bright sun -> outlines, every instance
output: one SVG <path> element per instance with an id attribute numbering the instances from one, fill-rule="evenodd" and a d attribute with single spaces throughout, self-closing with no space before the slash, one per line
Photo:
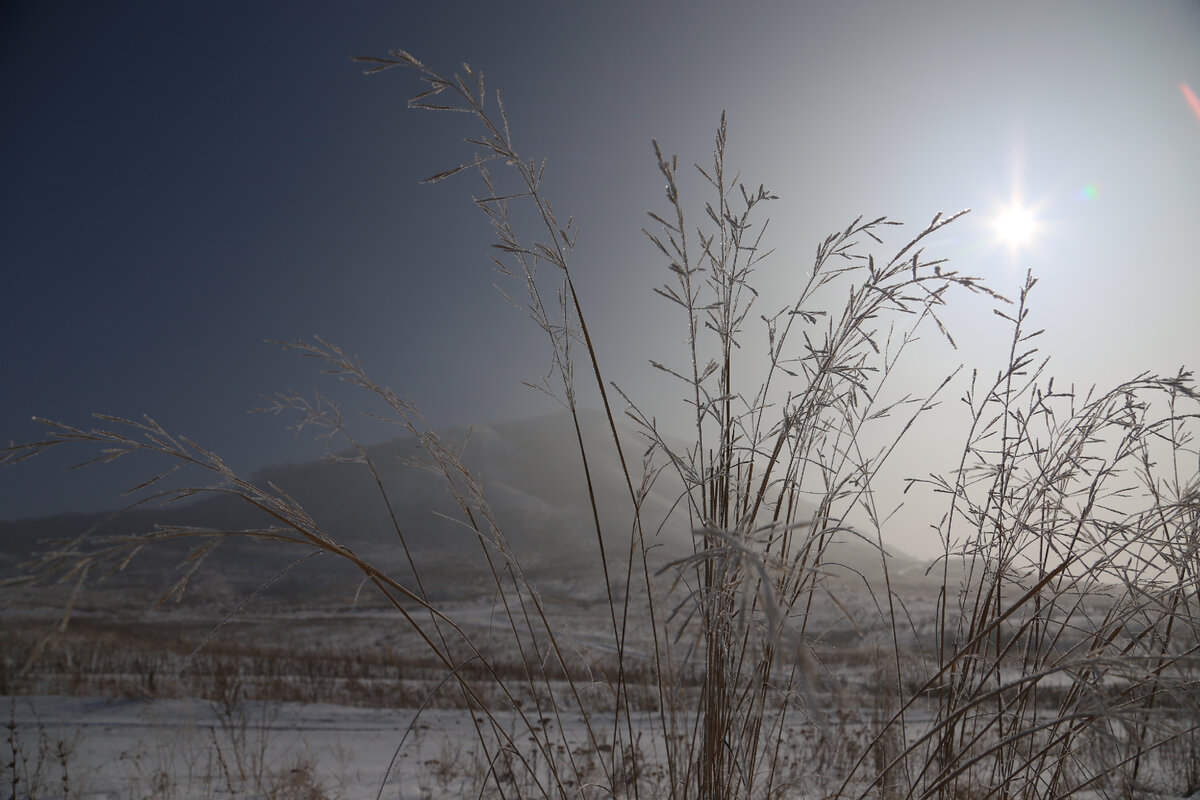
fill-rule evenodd
<path id="1" fill-rule="evenodd" d="M 993 225 L 999 239 L 1010 247 L 1016 249 L 1024 246 L 1030 243 L 1038 228 L 1036 217 L 1031 209 L 1019 203 L 1014 203 L 1001 210 L 995 219 Z"/>

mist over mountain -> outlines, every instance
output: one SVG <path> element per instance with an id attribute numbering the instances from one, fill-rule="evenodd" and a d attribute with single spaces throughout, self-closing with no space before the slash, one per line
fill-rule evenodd
<path id="1" fill-rule="evenodd" d="M 367 448 L 387 496 L 387 503 L 366 466 L 337 458 L 267 468 L 255 478 L 258 485 L 274 484 L 296 500 L 324 531 L 365 560 L 407 584 L 414 579 L 399 534 L 420 573 L 425 591 L 434 599 L 487 593 L 493 586 L 485 552 L 499 566 L 505 559 L 484 511 L 477 506 L 468 510 L 483 534 L 477 533 L 418 440 L 410 435 Z M 584 469 L 571 416 L 562 414 L 440 431 L 440 441 L 461 453 L 461 460 L 482 491 L 487 508 L 524 573 L 544 584 L 586 597 L 600 593 L 604 577 Z M 328 601 L 355 597 L 362 573 L 324 553 L 289 572 L 289 566 L 313 548 L 254 542 L 238 536 L 225 538 L 200 567 L 187 591 L 204 599 L 234 600 L 273 580 L 267 594 L 295 600 Z M 49 540 L 76 537 L 91 529 L 93 538 L 143 533 L 159 525 L 184 525 L 231 531 L 259 528 L 275 522 L 239 497 L 217 495 L 186 504 L 142 506 L 121 514 L 75 514 L 0 523 L 0 570 L 9 578 Z M 606 419 L 600 412 L 582 412 L 580 422 L 612 580 L 623 580 L 633 516 L 630 496 Z M 662 470 L 645 494 L 641 515 L 653 565 L 662 566 L 694 551 L 686 514 L 678 505 L 683 483 L 671 470 Z M 195 544 L 182 541 L 144 547 L 123 571 L 98 585 L 103 592 L 151 595 L 165 590 L 183 574 L 180 566 Z M 881 576 L 878 552 L 865 542 L 847 541 L 831 552 L 831 572 L 872 582 Z M 638 486 L 647 440 L 631 428 L 620 427 L 625 458 Z M 917 562 L 898 556 L 889 563 L 896 574 L 916 572 Z"/>
<path id="2" fill-rule="evenodd" d="M 432 595 L 453 595 L 486 587 L 488 571 L 480 536 L 467 524 L 467 517 L 416 438 L 406 436 L 367 449 L 378 471 L 387 502 L 365 465 L 338 458 L 267 468 L 254 478 L 259 485 L 274 484 L 296 500 L 331 537 L 390 574 L 407 579 L 412 575 L 397 532 L 398 528 Z M 571 416 L 563 414 L 440 431 L 440 441 L 461 452 L 461 460 L 481 488 L 486 506 L 526 573 L 599 584 L 603 579 L 584 469 Z M 87 532 L 94 538 L 146 532 L 158 525 L 185 525 L 224 530 L 246 530 L 273 524 L 272 519 L 236 496 L 208 496 L 188 504 L 146 505 L 120 514 L 76 514 L 0 522 L 0 568 L 7 577 L 18 573 L 18 566 L 46 547 L 46 540 L 73 538 Z M 597 412 L 584 412 L 579 419 L 610 564 L 627 560 L 631 502 L 605 417 Z M 197 573 L 196 590 L 223 595 L 248 591 L 307 553 L 307 548 L 258 544 L 242 537 L 227 537 Z M 692 552 L 684 516 L 666 527 L 658 527 L 682 491 L 678 479 L 665 472 L 645 496 L 642 518 L 654 522 L 645 535 L 660 562 Z M 169 586 L 188 548 L 181 542 L 146 547 L 119 576 L 110 579 L 111 586 Z M 295 589 L 341 585 L 361 576 L 352 568 L 324 554 L 299 568 L 285 581 Z M 647 442 L 630 429 L 621 429 L 622 442 L 632 471 L 638 475 Z M 503 560 L 486 515 L 474 507 L 470 512 L 489 541 L 482 543 L 498 564 Z"/>

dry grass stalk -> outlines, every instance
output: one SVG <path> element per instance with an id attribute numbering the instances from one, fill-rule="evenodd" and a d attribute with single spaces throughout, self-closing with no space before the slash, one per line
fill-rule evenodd
<path id="1" fill-rule="evenodd" d="M 513 146 L 505 107 L 472 68 L 447 77 L 399 51 L 367 60 L 368 72 L 413 69 L 429 88 L 409 101 L 413 108 L 467 112 L 479 127 L 475 157 L 428 180 L 476 172 L 487 193 L 476 201 L 496 233 L 494 265 L 524 290 L 517 304 L 546 335 L 551 371 L 538 388 L 558 399 L 573 418 L 603 577 L 615 663 L 611 671 L 585 677 L 457 448 L 434 432 L 413 405 L 371 379 L 358 361 L 325 340 L 286 345 L 321 362 L 332 377 L 366 391 L 420 444 L 478 542 L 523 670 L 515 677 L 433 601 L 395 513 L 392 530 L 415 578 L 398 581 L 338 542 L 281 489 L 243 480 L 218 457 L 153 423 L 104 418 L 111 428 L 82 429 L 49 422 L 46 440 L 4 450 L 6 464 L 64 444 L 98 447 L 104 462 L 140 451 L 208 474 L 195 488 L 153 491 L 163 473 L 142 484 L 148 500 L 175 502 L 203 494 L 231 494 L 263 513 L 268 525 L 235 531 L 170 527 L 122 539 L 65 541 L 35 567 L 34 577 L 82 582 L 162 541 L 199 538 L 192 569 L 229 536 L 293 546 L 352 563 L 416 633 L 472 715 L 486 779 L 497 792 L 539 797 L 650 796 L 711 799 L 787 796 L 799 780 L 788 743 L 797 729 L 833 725 L 811 620 L 827 595 L 831 554 L 841 540 L 860 539 L 877 548 L 883 583 L 870 587 L 884 646 L 874 662 L 882 692 L 874 721 L 852 743 L 858 755 L 819 762 L 839 771 L 833 796 L 1056 798 L 1138 784 L 1160 748 L 1196 735 L 1200 487 L 1191 435 L 1198 401 L 1189 372 L 1166 378 L 1143 375 L 1095 397 L 1053 387 L 1026 327 L 1034 279 L 1028 278 L 1015 304 L 923 251 L 924 242 L 966 212 L 934 219 L 885 259 L 862 248 L 883 245 L 890 219 L 858 220 L 823 240 L 798 297 L 755 316 L 754 273 L 768 261 L 761 211 L 774 197 L 765 187 L 747 188 L 726 169 L 727 122 L 720 120 L 711 163 L 698 169 L 711 194 L 697 225 L 680 193 L 678 161 L 654 145 L 668 206 L 646 233 L 670 271 L 658 292 L 680 316 L 689 346 L 680 364 L 654 363 L 676 385 L 695 436 L 682 448 L 662 433 L 654 417 L 617 389 L 650 448 L 640 476 L 623 448 L 606 371 L 601 368 L 573 276 L 574 222 L 561 223 L 541 189 L 544 166 L 524 158 Z M 889 397 L 889 380 L 921 331 L 932 325 L 953 344 L 940 312 L 956 290 L 984 296 L 1012 328 L 1010 358 L 990 385 L 973 378 L 962 401 L 973 423 L 956 472 L 919 481 L 947 498 L 933 647 L 926 649 L 890 578 L 885 526 L 875 493 L 878 476 L 918 417 L 934 409 L 953 374 L 925 396 Z M 600 400 L 628 494 L 626 545 L 609 553 L 579 416 L 577 376 Z M 669 472 L 685 487 L 677 507 L 695 533 L 695 553 L 669 566 L 669 596 L 651 565 L 643 503 L 653 483 Z M 348 445 L 389 504 L 380 471 L 332 404 L 285 393 L 271 407 Z M 646 668 L 629 648 L 633 619 L 646 619 L 651 636 Z M 576 713 L 584 720 L 588 749 L 572 748 L 563 721 Z M 598 679 L 611 700 L 601 711 L 587 695 Z M 1102 742 L 1116 753 L 1106 764 L 1085 757 Z M 513 710 L 524 729 L 518 736 L 500 720 Z M 752 327 L 763 337 L 755 356 Z M 517 222 L 533 218 L 532 236 Z M 166 596 L 185 589 L 188 573 Z"/>

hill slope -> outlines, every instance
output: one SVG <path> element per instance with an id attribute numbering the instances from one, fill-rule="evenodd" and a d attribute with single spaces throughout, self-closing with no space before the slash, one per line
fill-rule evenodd
<path id="1" fill-rule="evenodd" d="M 443 599 L 487 592 L 493 585 L 484 550 L 502 564 L 494 533 L 478 507 L 470 510 L 483 535 L 472 530 L 442 475 L 418 464 L 429 460 L 414 437 L 405 437 L 368 448 L 387 495 L 387 503 L 364 465 L 335 459 L 269 468 L 257 477 L 260 486 L 270 482 L 294 497 L 327 534 L 390 575 L 409 583 L 414 579 L 396 530 L 401 532 L 430 596 Z M 583 596 L 596 596 L 604 576 L 575 429 L 569 415 L 564 414 L 443 431 L 441 441 L 460 450 L 462 462 L 481 487 L 488 508 L 525 573 L 542 584 Z M 122 515 L 73 515 L 0 523 L 0 570 L 8 577 L 49 539 L 74 537 L 93 527 L 97 536 L 143 533 L 161 524 L 198 526 L 223 530 L 246 530 L 274 523 L 260 511 L 234 496 L 211 496 L 196 502 L 162 507 L 145 506 Z M 628 489 L 603 414 L 586 411 L 580 419 L 612 579 L 620 580 L 629 551 L 632 514 Z M 194 599 L 228 601 L 243 598 L 311 550 L 300 547 L 265 545 L 229 536 L 208 558 L 188 588 Z M 679 478 L 664 470 L 645 497 L 641 519 L 655 565 L 691 554 L 692 538 L 684 513 L 670 513 L 683 492 Z M 128 603 L 161 593 L 181 576 L 180 565 L 193 545 L 181 542 L 144 548 L 125 570 L 105 582 L 109 601 Z M 270 594 L 290 602 L 325 602 L 354 598 L 361 576 L 353 567 L 323 555 L 273 583 Z M 878 551 L 855 539 L 830 550 L 827 571 L 841 582 L 876 585 L 883 577 Z M 621 429 L 625 456 L 638 481 L 645 441 L 632 430 Z M 890 561 L 893 575 L 915 571 L 916 562 L 898 555 Z"/>
<path id="2" fill-rule="evenodd" d="M 411 576 L 391 516 L 392 512 L 431 593 L 443 596 L 475 591 L 488 575 L 479 535 L 466 525 L 463 510 L 447 490 L 444 477 L 414 463 L 429 460 L 414 437 L 404 437 L 369 448 L 387 493 L 387 504 L 363 464 L 324 460 L 265 469 L 255 482 L 275 484 L 294 498 L 329 535 L 394 576 Z M 523 568 L 532 574 L 600 582 L 599 551 L 574 426 L 567 414 L 444 431 L 440 439 L 461 449 L 462 461 L 481 486 L 487 506 Z M 146 506 L 120 515 L 76 514 L 0 523 L 0 570 L 9 577 L 48 540 L 74 537 L 94 527 L 93 537 L 146 532 L 158 524 L 188 525 L 227 530 L 248 529 L 272 523 L 261 512 L 235 497 L 211 496 L 192 503 L 162 507 Z M 591 411 L 580 418 L 609 558 L 627 553 L 631 502 L 604 416 Z M 215 550 L 198 575 L 197 589 L 210 595 L 244 594 L 306 552 L 298 547 L 266 547 L 231 537 Z M 167 587 L 177 563 L 187 552 L 182 544 L 146 548 L 111 585 L 115 589 Z M 323 557 L 305 565 L 300 580 L 288 578 L 292 591 L 311 592 L 315 584 L 344 584 L 356 574 Z M 691 552 L 690 535 L 681 523 L 648 535 L 662 561 Z M 663 478 L 645 499 L 646 519 L 661 521 L 680 493 L 679 484 Z M 622 430 L 623 445 L 635 469 L 645 445 L 634 432 Z M 482 515 L 472 510 L 485 534 L 493 535 Z"/>

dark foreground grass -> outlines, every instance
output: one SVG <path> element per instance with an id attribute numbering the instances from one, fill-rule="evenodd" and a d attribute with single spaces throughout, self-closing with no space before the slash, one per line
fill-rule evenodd
<path id="1" fill-rule="evenodd" d="M 1013 302 L 924 252 L 923 244 L 960 215 L 941 216 L 895 246 L 892 220 L 857 220 L 820 243 L 805 286 L 786 303 L 758 298 L 752 281 L 770 262 L 763 209 L 774 197 L 765 187 L 744 186 L 725 166 L 726 122 L 720 121 L 711 162 L 697 168 L 708 190 L 697 220 L 680 189 L 679 162 L 654 148 L 667 193 L 646 234 L 667 268 L 659 292 L 688 346 L 655 363 L 683 398 L 677 412 L 694 434 L 683 446 L 661 433 L 653 416 L 613 384 L 597 356 L 571 261 L 577 228 L 557 215 L 542 190 L 543 167 L 514 150 L 504 107 L 472 69 L 446 77 L 400 51 L 364 61 L 369 71 L 414 70 L 428 88 L 409 102 L 415 108 L 466 112 L 475 122 L 474 158 L 429 180 L 473 172 L 483 183 L 478 205 L 496 232 L 494 265 L 523 291 L 516 303 L 546 335 L 551 370 L 540 388 L 559 400 L 575 422 L 582 476 L 592 497 L 597 569 L 606 587 L 607 657 L 581 656 L 524 572 L 476 477 L 412 404 L 372 379 L 357 360 L 325 340 L 288 343 L 289 349 L 319 360 L 332 378 L 360 388 L 417 439 L 481 547 L 507 639 L 507 664 L 436 602 L 398 522 L 391 533 L 414 578 L 399 579 L 354 553 L 279 488 L 247 481 L 212 453 L 154 423 L 103 417 L 103 427 L 86 429 L 48 422 L 45 440 L 4 450 L 7 464 L 62 445 L 97 448 L 101 462 L 139 451 L 204 474 L 192 489 L 154 491 L 154 476 L 140 487 L 149 499 L 171 502 L 203 494 L 233 495 L 263 512 L 261 528 L 232 531 L 167 526 L 128 538 L 65 541 L 32 567 L 31 579 L 82 586 L 160 540 L 194 539 L 193 569 L 226 537 L 292 544 L 354 564 L 445 679 L 438 690 L 472 709 L 487 796 L 735 798 L 812 796 L 1055 800 L 1084 794 L 1117 797 L 1196 790 L 1200 704 L 1197 673 L 1200 490 L 1193 436 L 1198 400 L 1190 374 L 1138 376 L 1111 389 L 1083 394 L 1054 384 L 1030 327 L 1032 275 Z M 891 580 L 879 473 L 921 415 L 959 413 L 971 420 L 956 471 L 913 480 L 943 498 L 943 516 L 929 520 L 943 540 L 928 617 L 912 613 Z M 854 622 L 871 636 L 869 712 L 828 759 L 788 745 L 799 736 L 838 737 L 840 708 L 830 708 L 830 653 L 818 647 L 817 608 L 827 599 L 831 553 L 846 539 L 877 547 L 880 579 L 868 584 L 873 613 Z M 891 396 L 888 380 L 925 330 L 953 340 L 940 312 L 970 295 L 993 306 L 1008 327 L 1009 359 L 997 370 L 950 376 L 923 396 Z M 629 497 L 618 531 L 605 531 L 591 486 L 601 454 L 583 444 L 580 396 L 602 408 Z M 658 481 L 679 482 L 677 514 L 695 534 L 693 554 L 661 569 L 648 557 L 661 519 L 648 519 L 642 503 Z M 277 408 L 347 444 L 388 503 L 380 471 L 332 404 L 283 394 Z M 553 733 L 582 716 L 593 760 Z M 619 418 L 640 426 L 647 450 L 629 453 L 617 431 Z M 958 391 L 961 404 L 937 407 L 943 395 Z"/>

